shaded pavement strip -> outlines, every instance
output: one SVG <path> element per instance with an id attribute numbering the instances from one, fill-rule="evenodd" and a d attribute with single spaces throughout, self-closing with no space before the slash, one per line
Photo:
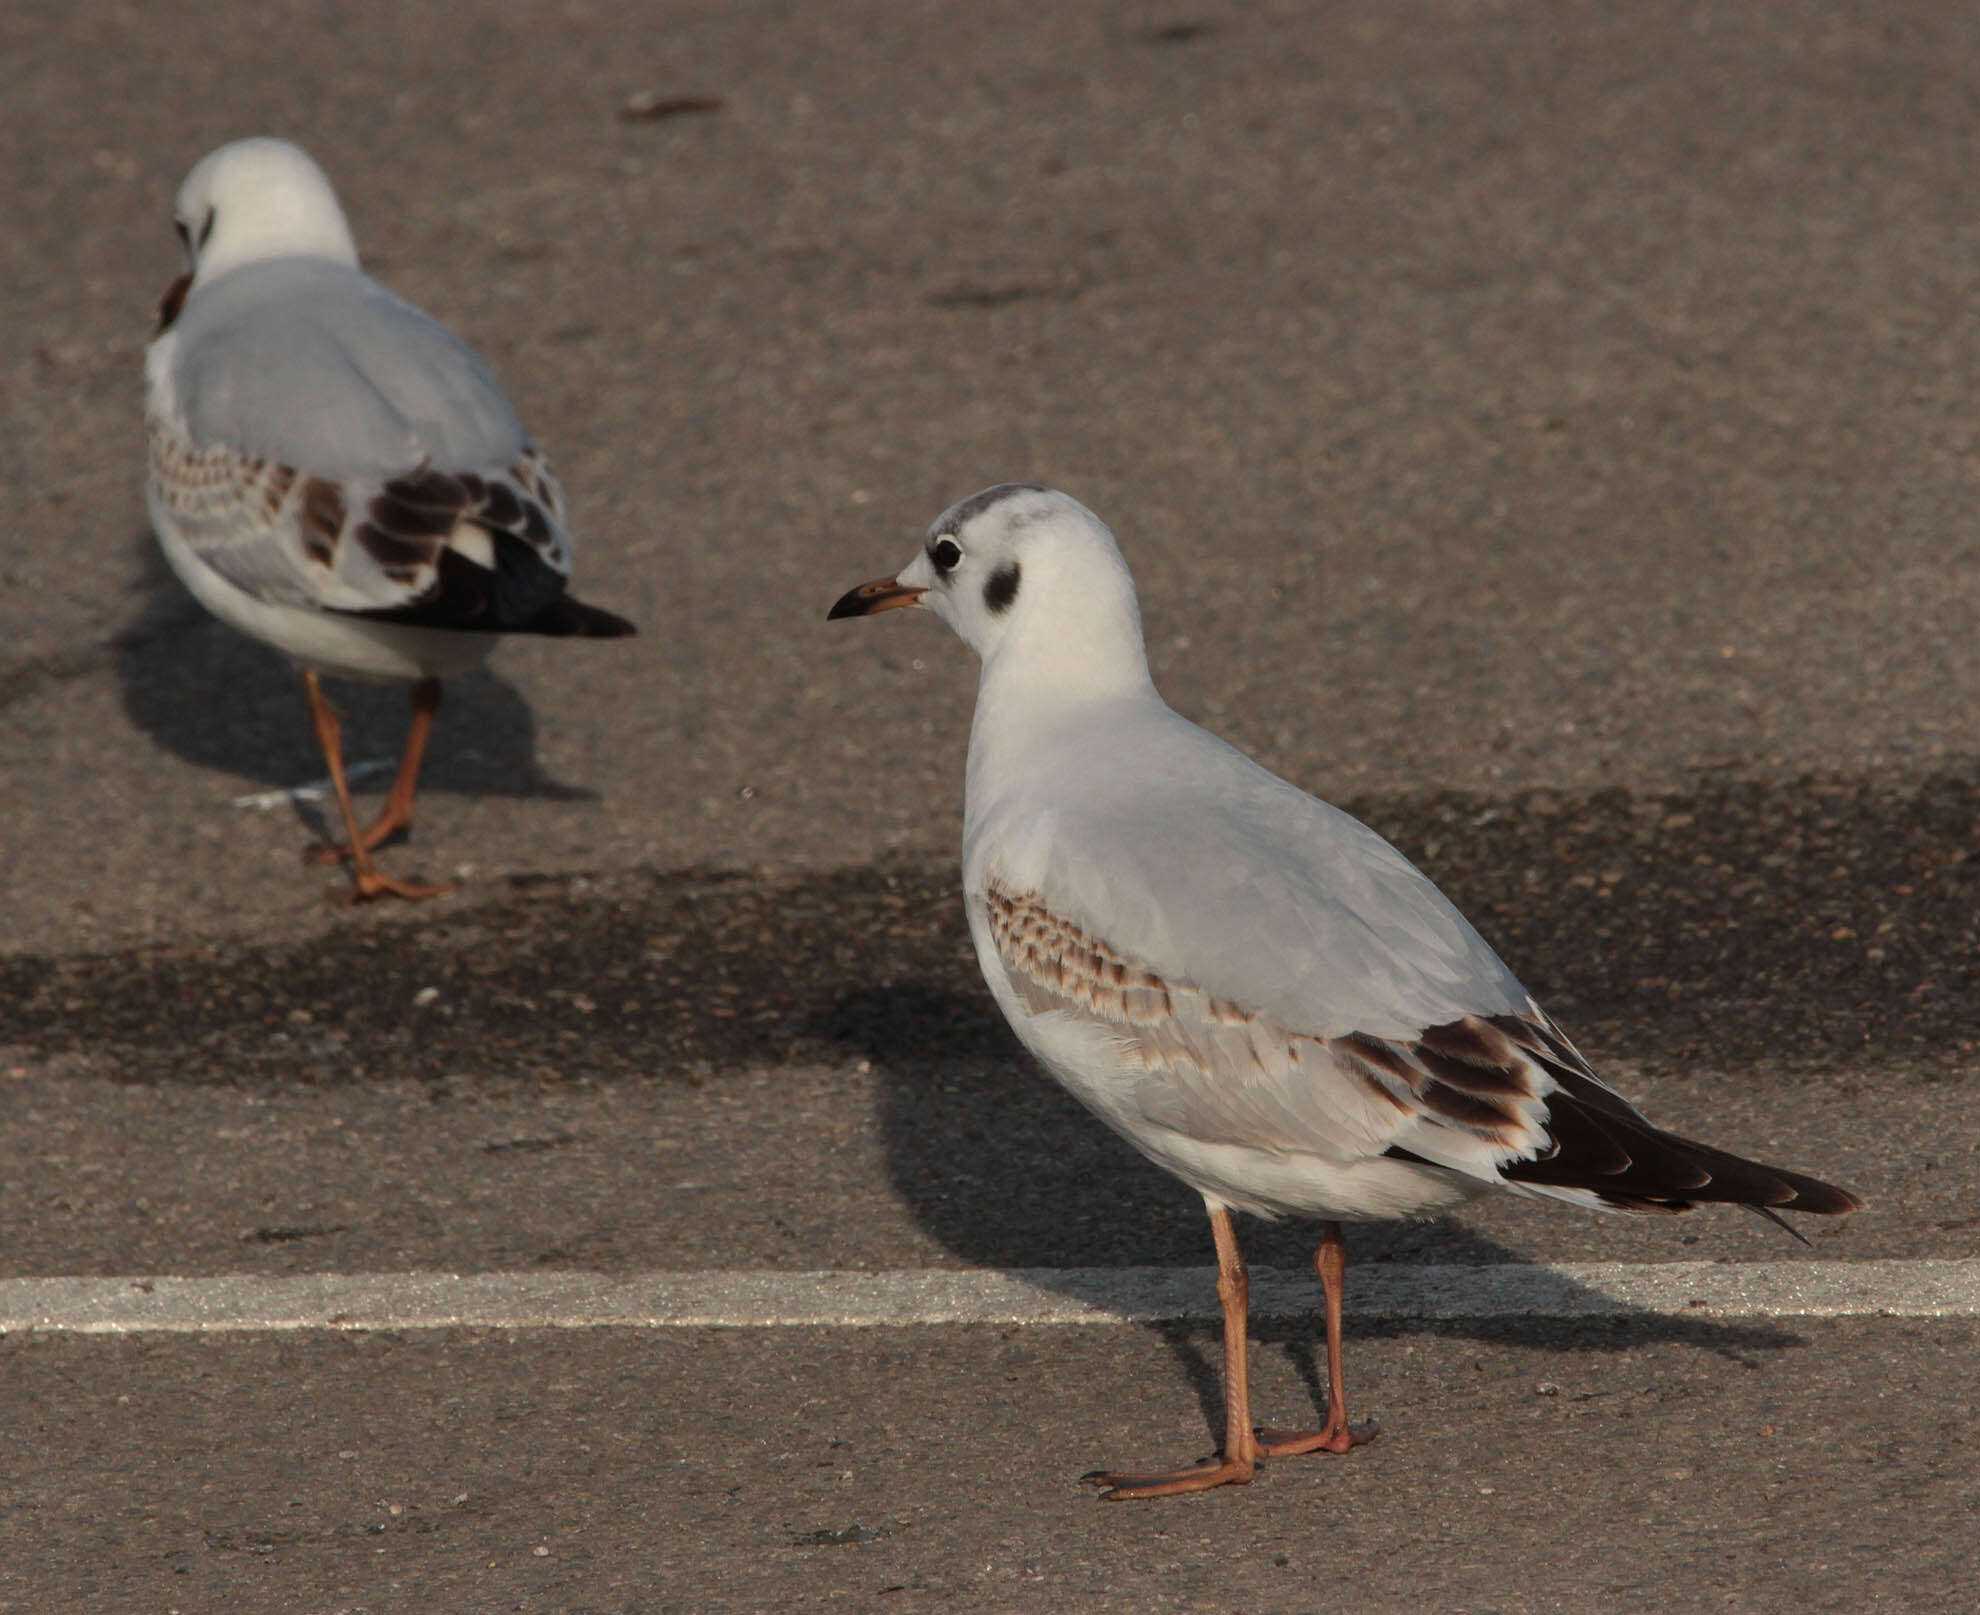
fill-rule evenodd
<path id="1" fill-rule="evenodd" d="M 734 1328 L 1085 1324 L 1213 1319 L 1217 1314 L 1212 1269 L 1112 1268 L 850 1272 L 702 1271 L 615 1276 L 587 1273 L 410 1273 L 0 1279 L 0 1333 L 258 1332 L 454 1328 Z M 1370 1267 L 1356 1272 L 1350 1306 L 1357 1320 L 1593 1317 L 1653 1314 L 1686 1317 L 1842 1317 L 1950 1318 L 1980 1316 L 1980 1258 L 1867 1261 Z M 1254 1269 L 1250 1305 L 1254 1317 L 1302 1317 L 1316 1311 L 1317 1289 L 1310 1274 L 1281 1269 Z"/>
<path id="2" fill-rule="evenodd" d="M 90 956 L 0 955 L 0 1076 L 43 1059 L 82 1061 L 91 1074 L 129 1082 L 339 1085 L 388 1073 L 454 1089 L 518 1080 L 690 1082 L 791 1060 L 1016 1054 L 978 975 L 951 863 L 903 856 L 871 866 L 800 874 L 686 869 L 510 880 L 386 924 L 364 915 L 304 942 L 203 941 Z M 1445 793 L 1347 802 L 1436 879 L 1587 1051 L 1661 1065 L 1902 1060 L 1947 1071 L 1970 1064 L 1980 1036 L 1980 861 L 1967 855 L 1980 814 L 1980 781 L 1953 772 L 1910 781 L 1706 779 L 1684 794 L 1526 792 L 1507 799 Z"/>

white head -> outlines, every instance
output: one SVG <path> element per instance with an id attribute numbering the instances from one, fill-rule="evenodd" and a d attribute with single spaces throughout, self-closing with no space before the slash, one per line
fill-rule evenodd
<path id="1" fill-rule="evenodd" d="M 175 222 L 185 253 L 192 286 L 199 286 L 236 267 L 261 260 L 297 256 L 326 258 L 355 267 L 358 262 L 356 247 L 330 182 L 313 160 L 295 144 L 268 136 L 230 142 L 199 160 L 180 187 L 175 204 Z"/>
<path id="2" fill-rule="evenodd" d="M 984 660 L 986 684 L 994 674 L 1070 694 L 1100 694 L 1149 683 L 1134 583 L 1111 532 L 1091 511 L 1061 492 L 1033 484 L 1000 484 L 951 506 L 928 530 L 921 553 L 896 576 L 860 586 L 840 599 L 828 614 L 835 619 L 917 604 L 935 611 Z"/>

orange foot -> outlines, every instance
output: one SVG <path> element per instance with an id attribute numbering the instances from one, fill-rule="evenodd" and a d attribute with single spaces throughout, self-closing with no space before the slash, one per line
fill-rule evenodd
<path id="1" fill-rule="evenodd" d="M 430 899 L 451 893 L 458 888 L 454 882 L 431 885 L 396 880 L 373 869 L 354 871 L 353 885 L 347 892 L 334 887 L 328 889 L 328 894 L 351 906 L 388 896 L 409 900 Z"/>
<path id="2" fill-rule="evenodd" d="M 1254 1432 L 1260 1457 L 1287 1457 L 1320 1451 L 1343 1453 L 1375 1439 L 1381 1430 L 1378 1423 L 1370 1421 L 1359 1425 L 1331 1425 L 1318 1432 L 1285 1431 L 1274 1428 L 1259 1428 Z"/>
<path id="3" fill-rule="evenodd" d="M 360 853 L 373 851 L 396 833 L 410 828 L 410 815 L 396 816 L 388 812 L 363 833 L 355 850 L 351 843 L 327 840 L 311 843 L 302 850 L 302 862 L 307 866 L 326 866 L 350 861 Z"/>
<path id="4" fill-rule="evenodd" d="M 1158 1497 L 1206 1490 L 1229 1484 L 1247 1484 L 1254 1478 L 1254 1461 L 1229 1459 L 1220 1456 L 1203 1460 L 1185 1469 L 1164 1473 L 1137 1475 L 1095 1470 L 1081 1477 L 1083 1481 L 1101 1487 L 1102 1500 L 1115 1501 Z"/>
<path id="5" fill-rule="evenodd" d="M 328 866 L 350 861 L 354 855 L 352 847 L 348 843 L 325 841 L 308 844 L 302 851 L 301 860 L 305 866 Z"/>

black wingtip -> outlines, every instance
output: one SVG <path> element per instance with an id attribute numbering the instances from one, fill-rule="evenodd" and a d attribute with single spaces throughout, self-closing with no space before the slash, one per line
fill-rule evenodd
<path id="1" fill-rule="evenodd" d="M 405 606 L 351 613 L 372 620 L 465 632 L 618 639 L 638 632 L 630 621 L 564 594 L 565 579 L 532 544 L 508 528 L 480 523 L 493 542 L 495 566 L 484 566 L 448 544 L 440 543 L 433 559 L 434 578 L 423 595 Z M 403 527 L 423 527 L 429 543 L 458 520 L 461 503 L 481 486 L 468 487 L 468 479 L 423 475 L 395 480 L 371 506 L 374 513 L 389 499 L 395 521 Z M 419 558 L 411 543 L 368 523 L 359 529 L 359 540 L 374 546 L 396 543 Z"/>
<path id="2" fill-rule="evenodd" d="M 613 613 L 564 595 L 545 607 L 528 625 L 526 631 L 553 637 L 572 637 L 610 639 L 637 636 L 636 624 Z"/>
<path id="3" fill-rule="evenodd" d="M 1780 1223 L 1777 1211 L 1843 1216 L 1863 1209 L 1864 1202 L 1851 1192 L 1803 1173 L 1750 1160 L 1657 1128 L 1618 1095 L 1601 1085 L 1582 1064 L 1540 1055 L 1528 1043 L 1527 1050 L 1544 1063 L 1557 1084 L 1547 1096 L 1546 1128 L 1555 1147 L 1548 1153 L 1510 1163 L 1501 1170 L 1509 1181 L 1589 1191 L 1617 1210 L 1688 1210 L 1701 1203 L 1744 1204 Z"/>
<path id="4" fill-rule="evenodd" d="M 1824 1215 L 1847 1215 L 1864 1210 L 1866 1203 L 1854 1193 L 1806 1174 L 1777 1167 L 1767 1166 L 1756 1169 L 1775 1180 L 1778 1191 L 1763 1198 L 1755 1194 L 1748 1202 L 1768 1216 L 1773 1209 Z M 1754 1165 L 1734 1158 L 1742 1166 Z"/>

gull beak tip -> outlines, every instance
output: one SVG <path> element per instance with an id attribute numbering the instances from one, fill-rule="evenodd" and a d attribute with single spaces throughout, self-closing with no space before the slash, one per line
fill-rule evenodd
<path id="1" fill-rule="evenodd" d="M 916 605 L 926 590 L 921 587 L 902 585 L 893 576 L 864 583 L 842 595 L 828 611 L 827 620 L 866 616 L 893 609 Z"/>

